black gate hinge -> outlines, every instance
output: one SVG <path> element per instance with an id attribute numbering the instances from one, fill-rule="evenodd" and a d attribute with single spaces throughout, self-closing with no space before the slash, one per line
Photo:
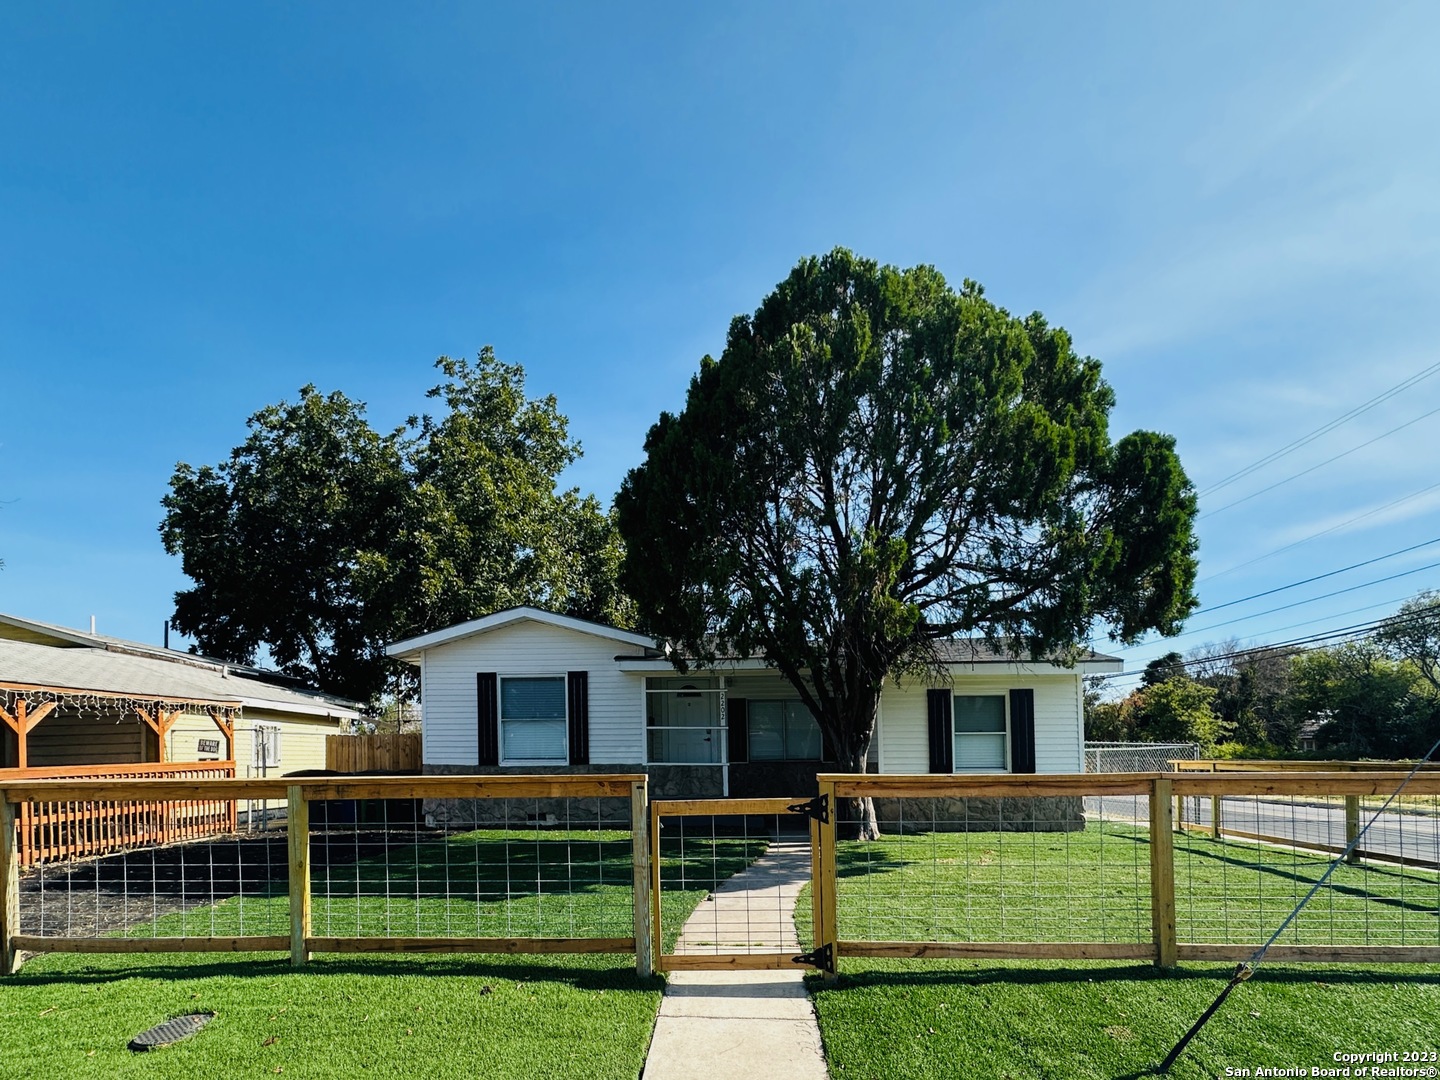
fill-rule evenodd
<path id="1" fill-rule="evenodd" d="M 828 795 L 822 794 L 808 801 L 787 806 L 787 811 L 791 813 L 802 814 L 823 824 L 828 824 L 830 820 L 830 811 Z"/>
<path id="2" fill-rule="evenodd" d="M 791 958 L 793 963 L 804 964 L 813 966 L 828 973 L 834 973 L 835 967 L 833 948 L 829 942 L 818 948 Z"/>

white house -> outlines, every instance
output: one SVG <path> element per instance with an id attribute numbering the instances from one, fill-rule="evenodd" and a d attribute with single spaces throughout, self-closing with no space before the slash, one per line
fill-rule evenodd
<path id="1" fill-rule="evenodd" d="M 420 667 L 425 771 L 431 773 L 586 771 L 648 771 L 653 794 L 662 797 L 764 797 L 808 794 L 828 755 L 817 724 L 786 680 L 760 659 L 726 659 L 682 676 L 648 636 L 528 607 L 518 607 L 392 644 L 387 653 Z M 884 773 L 1080 772 L 1083 766 L 1083 676 L 1122 670 L 1121 660 L 1089 652 L 1074 667 L 997 654 L 975 641 L 944 642 L 946 680 L 889 682 L 883 690 L 870 766 Z"/>

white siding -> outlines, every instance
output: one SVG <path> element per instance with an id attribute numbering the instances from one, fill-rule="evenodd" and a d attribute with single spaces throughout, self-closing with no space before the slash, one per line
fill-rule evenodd
<path id="1" fill-rule="evenodd" d="M 588 671 L 590 754 L 591 764 L 635 765 L 644 761 L 643 676 L 619 672 L 614 656 L 635 652 L 635 647 L 617 641 L 535 622 L 520 622 L 425 650 L 422 669 L 423 759 L 427 765 L 474 765 L 477 761 L 477 723 L 476 674 L 491 671 L 501 675 L 562 675 L 571 671 Z"/>
<path id="2" fill-rule="evenodd" d="M 1042 773 L 1082 772 L 1083 722 L 1079 712 L 1077 688 L 1080 678 L 1078 674 L 1042 675 L 1019 674 L 983 675 L 955 674 L 952 689 L 957 694 L 1007 694 L 1010 689 L 1027 688 L 1035 690 L 1036 769 Z M 884 770 L 889 773 L 928 773 L 929 755 L 926 685 L 908 680 L 902 684 L 888 683 L 882 694 L 881 752 Z"/>

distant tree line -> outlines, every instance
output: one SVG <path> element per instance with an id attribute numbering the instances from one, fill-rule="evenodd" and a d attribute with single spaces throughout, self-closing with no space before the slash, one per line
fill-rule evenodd
<path id="1" fill-rule="evenodd" d="M 1096 740 L 1200 743 L 1205 754 L 1258 757 L 1298 755 L 1307 750 L 1326 758 L 1414 758 L 1425 754 L 1440 738 L 1440 593 L 1426 592 L 1413 597 L 1369 637 L 1328 647 L 1301 650 L 1261 646 L 1246 648 L 1234 641 L 1202 647 L 1185 657 L 1174 651 L 1149 662 L 1136 689 L 1122 698 L 1105 698 L 1100 680 L 1093 680 L 1086 699 L 1086 738 Z"/>

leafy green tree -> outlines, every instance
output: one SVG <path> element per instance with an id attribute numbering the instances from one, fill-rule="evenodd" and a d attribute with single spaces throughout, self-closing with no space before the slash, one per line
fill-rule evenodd
<path id="1" fill-rule="evenodd" d="M 1225 734 L 1212 707 L 1217 694 L 1216 690 L 1183 676 L 1174 676 L 1146 687 L 1135 694 L 1132 706 L 1135 714 L 1134 731 L 1141 741 L 1162 742 L 1200 743 L 1203 753 L 1212 753 Z"/>
<path id="2" fill-rule="evenodd" d="M 1426 591 L 1420 593 L 1402 605 L 1396 615 L 1384 621 L 1373 637 L 1376 642 L 1391 658 L 1411 661 L 1432 689 L 1440 692 L 1440 592 Z"/>
<path id="3" fill-rule="evenodd" d="M 281 670 L 318 689 L 365 701 L 399 689 L 408 672 L 382 655 L 385 643 L 524 602 L 627 625 L 630 605 L 615 583 L 620 557 L 614 525 L 593 498 L 555 489 L 557 475 L 580 455 L 553 397 L 527 398 L 522 368 L 499 362 L 487 347 L 475 363 L 442 357 L 436 364 L 446 380 L 429 393 L 445 406 L 442 415 L 412 418 L 406 425 L 384 435 L 371 429 L 361 402 L 306 386 L 297 402 L 269 406 L 248 419 L 249 436 L 216 466 L 178 465 L 162 503 L 166 512 L 160 527 L 166 551 L 179 556 L 193 586 L 177 593 L 174 625 L 208 655 L 252 663 L 263 650 Z"/>
<path id="4" fill-rule="evenodd" d="M 722 648 L 764 657 L 789 681 L 816 717 L 846 770 L 866 768 L 882 683 L 896 674 L 935 667 L 937 638 L 974 634 L 1042 655 L 1066 656 L 1100 619 L 1124 642 L 1153 629 L 1173 634 L 1193 606 L 1195 497 L 1169 437 L 1141 431 L 1111 442 L 1107 418 L 1115 400 L 1097 361 L 1076 355 L 1068 335 L 1036 314 L 1020 319 L 990 303 L 973 281 L 954 291 L 933 267 L 888 268 L 839 250 L 802 261 L 752 316 L 733 319 L 721 359 L 703 358 L 680 415 L 663 414 L 647 435 L 645 462 L 629 474 L 617 498 L 618 524 L 628 552 L 622 580 L 648 628 L 692 658 L 712 658 Z"/>
<path id="5" fill-rule="evenodd" d="M 1140 686 L 1148 687 L 1172 678 L 1187 676 L 1187 669 L 1184 659 L 1179 652 L 1171 651 L 1150 661 L 1142 672 Z"/>
<path id="6" fill-rule="evenodd" d="M 1426 752 L 1436 739 L 1436 695 L 1414 664 L 1385 657 L 1375 642 L 1358 642 L 1303 653 L 1292 660 L 1294 687 L 1290 705 L 1299 717 L 1323 720 L 1316 734 L 1316 748 L 1331 755 L 1348 758 L 1370 757 L 1386 759 L 1416 757 Z"/>

